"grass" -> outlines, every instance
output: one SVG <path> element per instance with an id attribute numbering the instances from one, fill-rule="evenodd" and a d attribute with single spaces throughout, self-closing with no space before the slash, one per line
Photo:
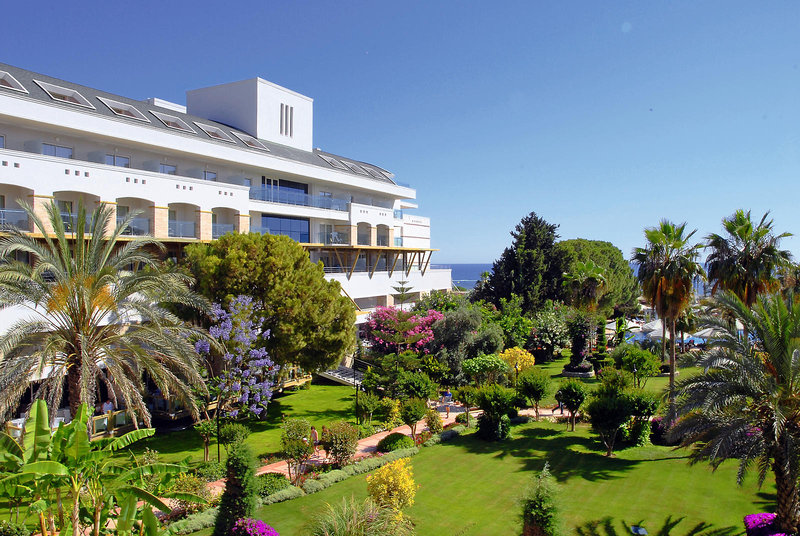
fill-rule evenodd
<path id="1" fill-rule="evenodd" d="M 548 461 L 561 489 L 562 515 L 567 532 L 585 535 L 612 535 L 629 533 L 628 526 L 635 524 L 644 525 L 653 534 L 740 534 L 743 515 L 772 509 L 775 501 L 772 484 L 759 491 L 751 478 L 741 487 L 736 486 L 736 464 L 726 462 L 714 473 L 705 465 L 689 465 L 685 453 L 657 445 L 622 450 L 613 458 L 606 458 L 599 442 L 586 425 L 580 425 L 575 433 L 566 432 L 564 426 L 551 423 L 533 423 L 514 428 L 512 440 L 500 443 L 488 443 L 469 436 L 436 447 L 423 449 L 412 461 L 415 478 L 420 486 L 414 506 L 407 510 L 416 525 L 418 534 L 475 536 L 520 534 L 518 498 L 533 476 Z M 364 475 L 344 481 L 316 494 L 261 508 L 256 515 L 276 528 L 282 536 L 300 536 L 307 519 L 321 510 L 325 503 L 339 503 L 344 497 L 366 497 L 366 480 Z"/>
<path id="2" fill-rule="evenodd" d="M 254 453 L 258 455 L 280 451 L 281 421 L 283 415 L 299 418 L 305 418 L 318 429 L 335 420 L 352 420 L 354 390 L 348 386 L 313 383 L 310 388 L 277 395 L 269 402 L 267 419 L 260 421 L 247 423 L 253 432 L 248 441 Z M 189 458 L 190 463 L 202 462 L 203 456 L 203 445 L 199 435 L 190 427 L 183 430 L 157 434 L 153 437 L 136 443 L 132 451 L 138 455 L 146 448 L 157 450 L 163 462 L 176 462 Z M 212 440 L 211 451 L 211 459 L 216 460 L 217 446 Z M 224 459 L 224 448 L 222 452 Z"/>

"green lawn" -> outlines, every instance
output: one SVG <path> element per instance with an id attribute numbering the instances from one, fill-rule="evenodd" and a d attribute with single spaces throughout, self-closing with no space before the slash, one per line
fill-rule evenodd
<path id="1" fill-rule="evenodd" d="M 518 497 L 533 475 L 548 461 L 561 487 L 564 522 L 568 533 L 610 535 L 630 533 L 623 525 L 643 524 L 653 533 L 684 535 L 702 523 L 716 534 L 737 534 L 741 532 L 743 516 L 749 513 L 772 510 L 774 497 L 772 484 L 760 492 L 750 480 L 741 488 L 736 485 L 736 466 L 727 463 L 713 473 L 706 465 L 689 466 L 684 452 L 665 447 L 651 446 L 623 450 L 613 459 L 606 458 L 597 439 L 584 424 L 574 433 L 566 432 L 563 426 L 550 423 L 534 423 L 513 428 L 513 439 L 500 443 L 487 443 L 468 436 L 443 445 L 423 449 L 412 461 L 416 480 L 420 485 L 415 505 L 407 511 L 415 522 L 419 535 L 519 535 Z M 366 484 L 364 475 L 354 477 L 316 494 L 261 508 L 257 516 L 276 528 L 282 536 L 302 535 L 305 522 L 327 502 L 340 502 L 343 497 L 366 497 Z M 677 527 L 667 532 L 659 531 L 665 523 L 678 521 Z"/>
<path id="2" fill-rule="evenodd" d="M 267 419 L 257 422 L 249 422 L 248 426 L 254 431 L 247 441 L 256 455 L 280 451 L 281 416 L 285 415 L 295 418 L 306 418 L 318 429 L 334 420 L 353 420 L 353 389 L 346 386 L 313 383 L 311 388 L 276 395 L 269 403 Z M 135 444 L 134 452 L 138 454 L 146 448 L 158 450 L 162 461 L 170 462 L 183 460 L 189 457 L 191 462 L 202 462 L 203 448 L 201 438 L 189 427 L 185 430 L 161 433 L 153 437 Z M 211 459 L 216 460 L 216 443 L 212 442 Z M 222 452 L 224 458 L 224 448 Z"/>

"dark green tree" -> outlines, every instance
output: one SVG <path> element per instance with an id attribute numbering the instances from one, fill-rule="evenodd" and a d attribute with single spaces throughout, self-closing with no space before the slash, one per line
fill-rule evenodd
<path id="1" fill-rule="evenodd" d="M 499 307 L 501 298 L 510 299 L 513 293 L 521 296 L 523 313 L 535 312 L 547 299 L 558 299 L 561 295 L 562 274 L 568 269 L 568 258 L 564 251 L 556 246 L 558 225 L 551 224 L 531 211 L 515 228 L 511 233 L 513 240 L 511 246 L 506 248 L 499 259 L 494 262 L 491 273 L 479 282 L 473 294 L 475 300 L 485 300 Z"/>
<path id="2" fill-rule="evenodd" d="M 528 399 L 533 403 L 537 421 L 539 418 L 539 403 L 550 393 L 552 380 L 549 374 L 540 368 L 535 367 L 522 373 L 518 378 L 517 389 L 518 393 Z"/>
<path id="3" fill-rule="evenodd" d="M 252 296 L 261 304 L 260 312 L 266 320 L 264 327 L 270 330 L 270 337 L 262 341 L 274 362 L 281 364 L 294 363 L 309 371 L 324 369 L 337 363 L 355 347 L 355 314 L 352 302 L 342 295 L 339 282 L 325 280 L 322 264 L 311 262 L 307 253 L 298 243 L 286 236 L 230 233 L 208 244 L 194 244 L 187 246 L 185 264 L 198 280 L 198 291 L 214 301 L 224 303 L 233 296 L 244 294 Z"/>
<path id="4" fill-rule="evenodd" d="M 416 440 L 416 429 L 418 422 L 425 417 L 427 410 L 427 405 L 424 400 L 420 399 L 410 398 L 402 402 L 400 409 L 400 413 L 403 423 L 410 427 L 412 435 L 412 439 Z"/>
<path id="5" fill-rule="evenodd" d="M 412 294 L 412 287 L 408 285 L 408 280 L 400 280 L 397 285 L 392 287 L 395 292 L 393 295 L 395 302 L 399 305 L 400 309 L 403 309 L 404 304 L 411 300 Z"/>
<path id="6" fill-rule="evenodd" d="M 255 477 L 255 461 L 248 445 L 244 442 L 238 442 L 230 451 L 227 459 L 226 482 L 225 490 L 222 495 L 213 533 L 213 536 L 228 536 L 232 534 L 233 527 L 237 520 L 253 516 L 256 504 L 257 485 Z"/>
<path id="7" fill-rule="evenodd" d="M 571 430 L 574 431 L 575 425 L 576 415 L 586 398 L 587 391 L 585 385 L 580 380 L 573 379 L 564 380 L 555 395 L 556 400 L 562 404 L 568 411 L 570 415 Z"/>

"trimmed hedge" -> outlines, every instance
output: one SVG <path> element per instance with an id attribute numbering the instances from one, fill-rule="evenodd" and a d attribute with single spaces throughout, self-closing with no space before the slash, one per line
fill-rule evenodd
<path id="1" fill-rule="evenodd" d="M 379 452 L 388 453 L 396 450 L 409 448 L 414 446 L 414 442 L 413 439 L 399 432 L 394 432 L 381 439 L 377 445 L 377 449 Z"/>

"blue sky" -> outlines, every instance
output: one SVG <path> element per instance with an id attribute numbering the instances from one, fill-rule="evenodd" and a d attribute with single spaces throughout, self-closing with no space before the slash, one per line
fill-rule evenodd
<path id="1" fill-rule="evenodd" d="M 384 166 L 417 189 L 421 214 L 432 218 L 433 247 L 441 249 L 433 262 L 492 262 L 510 242 L 509 231 L 531 210 L 560 227 L 562 238 L 580 237 L 611 241 L 627 255 L 644 240 L 642 230 L 664 218 L 686 222 L 701 235 L 720 231 L 720 219 L 741 207 L 759 214 L 771 209 L 777 230 L 800 233 L 800 2 L 531 2 L 211 2 L 199 1 L 122 3 L 80 1 L 50 12 L 40 3 L 10 3 L 2 8 L 8 24 L 0 36 L 0 61 L 135 98 L 159 97 L 183 103 L 187 89 L 258 76 L 315 98 L 315 147 Z M 800 236 L 783 243 L 800 257 Z"/>

